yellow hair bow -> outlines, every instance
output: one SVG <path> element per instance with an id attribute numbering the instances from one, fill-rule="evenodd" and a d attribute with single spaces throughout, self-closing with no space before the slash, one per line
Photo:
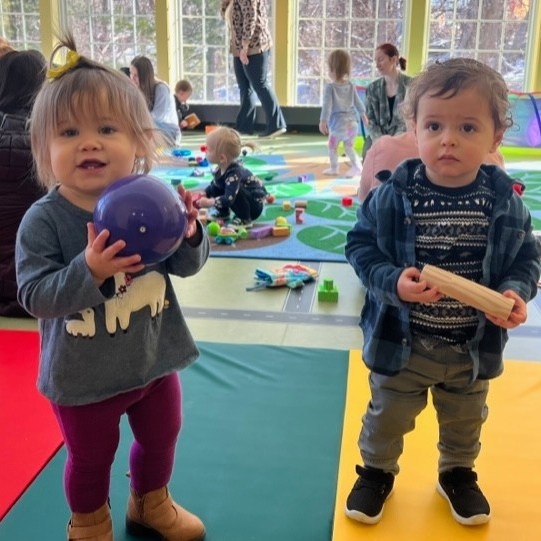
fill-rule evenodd
<path id="1" fill-rule="evenodd" d="M 52 79 L 56 79 L 63 75 L 63 74 L 76 67 L 80 60 L 80 55 L 76 52 L 72 50 L 68 50 L 66 58 L 66 62 L 64 64 L 49 68 L 47 72 L 47 78 Z"/>

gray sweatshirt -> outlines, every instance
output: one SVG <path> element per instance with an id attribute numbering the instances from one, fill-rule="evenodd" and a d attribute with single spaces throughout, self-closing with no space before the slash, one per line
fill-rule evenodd
<path id="1" fill-rule="evenodd" d="M 41 346 L 38 388 L 52 402 L 64 405 L 80 405 L 101 401 L 123 392 L 142 387 L 155 379 L 187 366 L 197 358 L 198 351 L 184 319 L 168 273 L 185 278 L 194 274 L 202 268 L 209 255 L 209 241 L 205 234 L 199 246 L 193 247 L 184 241 L 174 254 L 164 262 L 148 266 L 141 272 L 131 276 L 120 273 L 105 281 L 101 287 L 97 287 L 86 263 L 84 252 L 87 242 L 86 224 L 92 221 L 92 214 L 72 204 L 54 190 L 33 205 L 24 216 L 17 235 L 16 258 L 19 302 L 40 321 Z"/>
<path id="2" fill-rule="evenodd" d="M 365 110 L 365 106 L 359 96 L 355 86 L 352 82 L 340 83 L 333 83 L 326 84 L 324 91 L 322 107 L 320 117 L 320 121 L 326 121 L 330 132 L 334 132 L 340 130 L 346 123 L 353 122 L 358 122 L 360 116 L 364 114 Z"/>

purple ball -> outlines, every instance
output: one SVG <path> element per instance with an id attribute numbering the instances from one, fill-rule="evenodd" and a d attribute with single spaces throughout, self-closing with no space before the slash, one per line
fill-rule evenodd
<path id="1" fill-rule="evenodd" d="M 186 206 L 180 196 L 172 187 L 156 177 L 141 174 L 129 176 L 119 180 L 107 187 L 98 200 L 94 211 L 93 220 L 98 233 L 105 229 L 109 230 L 110 234 L 108 245 L 120 240 L 126 241 L 126 247 L 117 255 L 126 256 L 140 253 L 143 264 L 151 264 L 165 260 L 177 250 L 183 240 L 188 223 Z"/>

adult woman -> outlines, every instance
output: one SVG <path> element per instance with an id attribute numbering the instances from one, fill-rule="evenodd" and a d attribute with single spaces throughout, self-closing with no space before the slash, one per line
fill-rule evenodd
<path id="1" fill-rule="evenodd" d="M 136 56 L 132 61 L 130 67 L 130 76 L 135 85 L 137 85 L 145 97 L 152 117 L 158 129 L 162 131 L 169 145 L 173 147 L 180 136 L 180 131 L 174 98 L 172 93 L 166 83 L 157 79 L 155 75 L 153 66 L 150 60 L 144 56 Z"/>
<path id="2" fill-rule="evenodd" d="M 235 74 L 240 94 L 240 108 L 236 121 L 236 130 L 242 134 L 253 134 L 256 120 L 256 95 L 260 101 L 266 117 L 266 127 L 261 137 L 275 137 L 286 132 L 286 123 L 280 106 L 274 92 L 268 83 L 267 75 L 270 53 L 273 43 L 269 28 L 267 12 L 267 0 L 222 0 L 222 14 L 230 27 L 230 50 L 232 54 Z"/>
<path id="3" fill-rule="evenodd" d="M 10 317 L 28 317 L 27 313 L 17 302 L 17 289 L 14 257 L 16 233 L 23 215 L 33 202 L 45 194 L 45 190 L 39 186 L 34 171 L 28 129 L 28 121 L 35 97 L 45 78 L 46 60 L 38 51 L 19 51 L 11 50 L 0 57 L 0 238 L 0 315 Z"/>
<path id="4" fill-rule="evenodd" d="M 365 141 L 363 152 L 363 158 L 373 142 L 383 135 L 393 135 L 406 131 L 406 125 L 399 111 L 399 105 L 403 101 L 407 86 L 412 78 L 403 73 L 406 67 L 406 59 L 400 56 L 397 47 L 389 43 L 385 43 L 377 47 L 375 54 L 376 67 L 382 76 L 369 84 L 366 90 L 366 114 L 368 121 L 368 130 L 369 134 Z"/>

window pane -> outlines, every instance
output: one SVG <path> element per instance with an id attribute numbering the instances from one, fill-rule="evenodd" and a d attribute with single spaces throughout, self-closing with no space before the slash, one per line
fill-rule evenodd
<path id="1" fill-rule="evenodd" d="M 383 42 L 390 42 L 401 48 L 406 1 L 402 0 L 318 0 L 320 1 L 299 0 L 297 4 L 295 27 L 299 28 L 299 38 L 296 42 L 295 58 L 297 62 L 297 68 L 293 76 L 293 85 L 296 90 L 296 102 L 292 105 L 320 105 L 322 88 L 328 79 L 326 59 L 330 51 L 336 48 L 345 48 L 352 54 L 352 79 L 363 84 L 378 76 L 373 60 L 375 48 Z M 319 47 L 323 48 L 318 55 L 315 50 Z"/>
<path id="2" fill-rule="evenodd" d="M 523 90 L 525 69 L 524 61 L 528 39 L 528 26 L 531 2 L 527 0 L 467 0 L 431 0 L 428 53 L 429 59 L 438 59 L 460 56 L 474 57 L 488 64 L 502 73 L 510 89 L 515 90 Z"/>

